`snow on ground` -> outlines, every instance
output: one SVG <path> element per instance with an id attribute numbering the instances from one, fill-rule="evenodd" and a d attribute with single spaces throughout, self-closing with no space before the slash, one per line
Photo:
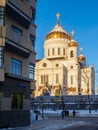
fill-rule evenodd
<path id="1" fill-rule="evenodd" d="M 93 110 L 92 109 L 90 114 L 89 111 L 90 110 L 77 110 L 75 111 L 77 116 L 90 116 L 94 117 L 92 116 L 96 117 L 97 116 L 98 118 L 98 109 L 97 111 Z M 61 111 L 63 110 L 55 110 L 57 111 L 49 110 L 44 110 L 44 114 L 47 115 L 61 115 Z M 73 110 L 67 110 L 69 111 L 69 115 L 72 116 L 73 114 Z"/>
<path id="2" fill-rule="evenodd" d="M 37 114 L 35 113 L 31 110 L 30 111 L 30 119 L 32 123 L 32 120 L 36 120 L 36 116 Z M 38 114 L 38 118 L 38 120 L 39 120 L 43 119 L 41 114 Z"/>
<path id="3" fill-rule="evenodd" d="M 78 116 L 82 116 L 89 117 L 87 116 L 94 117 L 98 117 L 98 109 L 97 111 L 93 110 L 92 109 L 90 114 L 89 111 L 90 110 L 76 110 L 76 115 Z M 53 126 L 48 126 L 42 129 L 41 127 L 41 130 L 51 130 L 49 129 L 55 130 L 62 127 L 63 128 L 68 127 L 74 125 L 74 123 L 63 125 L 62 126 L 56 123 L 57 124 L 51 125 Z M 47 118 L 47 114 L 48 115 L 52 116 L 50 115 L 56 115 L 61 116 L 61 111 L 63 110 L 55 110 L 57 111 L 49 110 L 44 110 L 43 113 L 44 111 L 44 117 Z M 33 120 L 36 120 L 36 113 L 33 112 L 33 110 L 30 110 L 30 115 L 31 123 L 31 127 L 32 125 Z M 42 114 L 39 114 L 38 116 L 38 120 L 42 120 L 43 118 L 42 119 Z M 69 110 L 69 115 L 73 116 L 72 115 L 73 110 Z M 27 130 L 27 126 L 25 129 L 25 127 L 21 130 Z M 4 129 L 0 129 L 1 130 L 7 130 L 6 128 L 2 128 Z M 10 130 L 12 129 L 13 130 L 13 128 L 8 128 L 8 130 Z M 85 123 L 83 122 L 77 122 L 77 123 L 81 124 L 79 123 Z M 33 130 L 30 128 L 32 127 L 28 128 L 28 130 Z M 41 110 L 40 111 L 41 113 Z"/>

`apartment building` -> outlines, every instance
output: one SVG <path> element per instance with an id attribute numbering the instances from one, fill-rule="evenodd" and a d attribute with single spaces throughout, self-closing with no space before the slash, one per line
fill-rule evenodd
<path id="1" fill-rule="evenodd" d="M 13 127 L 25 125 L 29 125 L 30 123 L 30 96 L 32 92 L 34 89 L 34 83 L 35 85 L 34 79 L 35 54 L 36 55 L 35 49 L 36 29 L 35 21 L 36 9 L 36 0 L 0 0 L 0 128 L 7 127 Z"/>

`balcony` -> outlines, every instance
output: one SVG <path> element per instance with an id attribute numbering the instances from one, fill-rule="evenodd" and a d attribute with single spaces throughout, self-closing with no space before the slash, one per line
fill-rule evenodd
<path id="1" fill-rule="evenodd" d="M 8 0 L 8 2 L 6 4 L 6 14 L 11 17 L 16 21 L 23 25 L 25 28 L 28 28 L 32 19 L 32 11 L 30 7 L 30 6 L 27 5 L 22 2 L 23 1 L 17 0 Z"/>
<path id="2" fill-rule="evenodd" d="M 6 31 L 6 42 L 5 40 L 6 44 L 6 48 L 11 50 L 12 51 L 13 51 L 25 57 L 28 57 L 31 52 L 32 48 L 32 44 L 30 40 L 27 36 L 23 35 L 20 35 L 16 33 L 9 28 L 7 28 Z"/>
<path id="3" fill-rule="evenodd" d="M 4 68 L 1 68 L 0 66 L 0 82 L 3 82 L 4 80 Z"/>

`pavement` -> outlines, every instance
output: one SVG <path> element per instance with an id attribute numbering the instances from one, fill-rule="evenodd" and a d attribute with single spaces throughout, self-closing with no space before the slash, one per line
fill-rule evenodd
<path id="1" fill-rule="evenodd" d="M 32 121 L 30 126 L 26 126 L 13 128 L 3 129 L 1 130 L 51 130 L 49 129 L 54 130 L 58 130 L 71 127 L 72 126 L 79 125 L 83 125 L 89 122 L 86 120 L 90 119 L 88 120 L 92 121 L 92 116 L 91 118 L 89 117 L 84 117 L 86 118 L 82 117 L 66 117 L 62 120 L 61 116 L 56 117 L 56 116 L 54 117 L 50 116 L 41 120 L 34 120 Z"/>
<path id="2" fill-rule="evenodd" d="M 14 128 L 6 128 L 0 129 L 1 130 L 60 130 L 62 127 L 62 129 L 68 127 L 75 125 L 81 124 L 85 124 L 86 123 L 85 120 L 82 119 L 87 118 L 93 119 L 94 118 L 98 118 L 98 112 L 92 111 L 94 112 L 90 113 L 87 110 L 86 112 L 82 111 L 77 113 L 76 112 L 76 116 L 74 118 L 71 112 L 70 113 L 69 117 L 66 117 L 62 120 L 60 113 L 61 112 L 50 113 L 52 112 L 45 112 L 44 115 L 47 115 L 43 118 L 42 119 L 41 114 L 38 118 L 38 120 L 35 120 L 35 118 L 31 120 L 31 124 L 30 126 L 26 126 Z"/>
<path id="3" fill-rule="evenodd" d="M 66 118 L 62 120 L 61 117 L 57 116 L 59 117 L 49 117 L 49 119 L 45 119 L 45 118 L 41 120 L 33 121 L 30 126 L 19 127 L 15 128 L 1 129 L 4 130 L 58 130 L 72 126 L 77 124 L 81 124 L 85 123 L 85 121 L 77 120 L 73 120 L 71 119 L 70 121 L 70 118 L 66 120 Z"/>

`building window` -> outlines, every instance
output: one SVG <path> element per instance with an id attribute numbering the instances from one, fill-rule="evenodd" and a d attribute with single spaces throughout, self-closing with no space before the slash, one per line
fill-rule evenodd
<path id="1" fill-rule="evenodd" d="M 70 57 L 74 57 L 74 52 L 72 50 L 70 53 Z"/>
<path id="2" fill-rule="evenodd" d="M 65 55 L 65 48 L 63 48 L 63 55 Z"/>
<path id="3" fill-rule="evenodd" d="M 29 77 L 30 79 L 34 79 L 34 64 L 32 65 L 33 64 L 29 64 Z"/>
<path id="4" fill-rule="evenodd" d="M 60 55 L 60 48 L 58 48 L 58 55 Z"/>
<path id="5" fill-rule="evenodd" d="M 12 96 L 12 104 L 11 108 L 14 109 L 22 109 L 23 107 L 23 96 L 24 95 L 15 93 L 13 94 L 12 94 L 11 98 Z"/>
<path id="6" fill-rule="evenodd" d="M 30 35 L 30 39 L 32 44 L 32 48 L 34 51 L 35 47 L 35 35 L 34 37 L 31 33 Z"/>
<path id="7" fill-rule="evenodd" d="M 22 67 L 22 62 L 16 59 L 12 58 L 11 59 L 10 72 L 13 74 L 17 75 L 21 75 Z"/>
<path id="8" fill-rule="evenodd" d="M 10 27 L 12 27 L 12 31 L 13 31 L 21 36 L 22 34 L 22 30 L 17 27 L 13 25 Z"/>
<path id="9" fill-rule="evenodd" d="M 48 75 L 41 75 L 41 84 L 45 84 L 48 83 Z"/>
<path id="10" fill-rule="evenodd" d="M 3 26 L 4 24 L 4 8 L 2 7 L 0 7 L 0 26 Z"/>
<path id="11" fill-rule="evenodd" d="M 47 64 L 45 63 L 44 62 L 42 66 L 44 67 L 47 67 Z"/>
<path id="12" fill-rule="evenodd" d="M 59 64 L 56 64 L 55 67 L 59 67 Z"/>
<path id="13" fill-rule="evenodd" d="M 43 84 L 43 75 L 41 75 L 41 84 Z"/>
<path id="14" fill-rule="evenodd" d="M 54 55 L 54 48 L 52 48 L 52 55 Z"/>
<path id="15" fill-rule="evenodd" d="M 50 49 L 48 49 L 48 56 L 50 56 Z"/>
<path id="16" fill-rule="evenodd" d="M 58 79 L 59 81 L 58 74 L 56 74 L 56 75 L 56 83 L 59 83 Z"/>
<path id="17" fill-rule="evenodd" d="M 32 8 L 32 21 L 31 19 L 33 25 L 35 22 L 35 14 L 36 12 L 34 8 L 32 6 L 31 10 Z"/>
<path id="18" fill-rule="evenodd" d="M 71 84 L 73 84 L 73 76 L 71 76 L 71 80 L 70 78 L 71 81 Z"/>

